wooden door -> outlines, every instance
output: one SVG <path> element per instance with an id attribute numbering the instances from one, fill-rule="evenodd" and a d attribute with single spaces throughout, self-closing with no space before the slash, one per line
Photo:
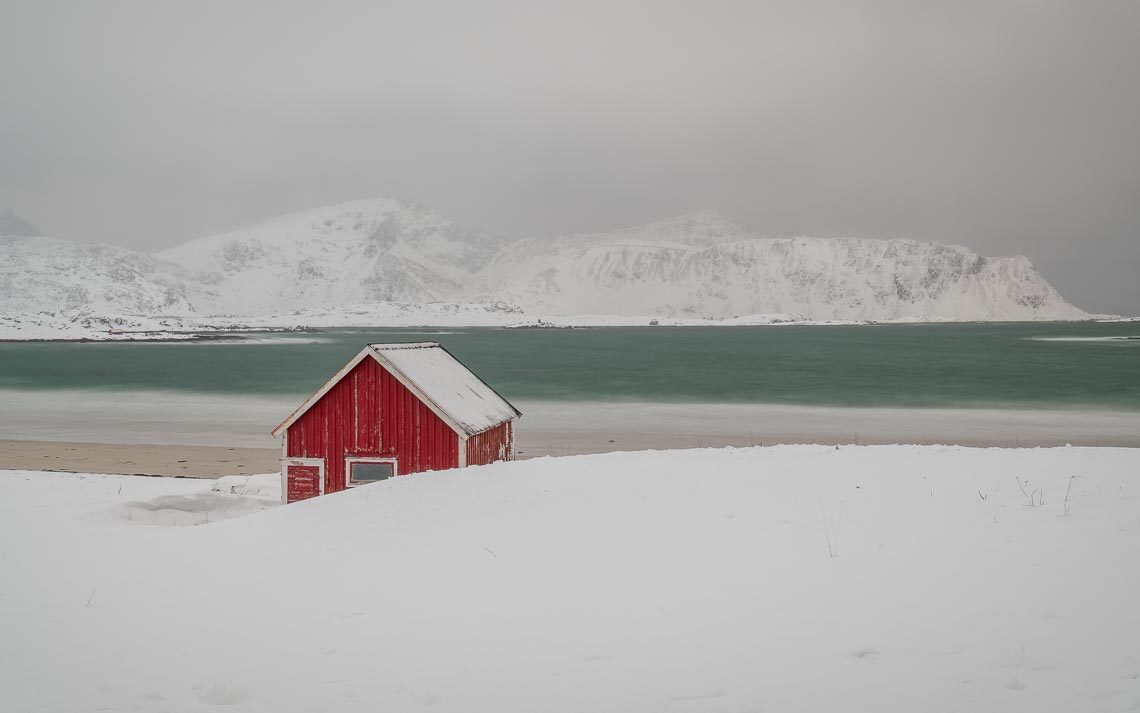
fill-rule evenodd
<path id="1" fill-rule="evenodd" d="M 320 495 L 322 490 L 322 468 L 317 465 L 287 465 L 287 494 L 286 503 L 296 502 Z"/>

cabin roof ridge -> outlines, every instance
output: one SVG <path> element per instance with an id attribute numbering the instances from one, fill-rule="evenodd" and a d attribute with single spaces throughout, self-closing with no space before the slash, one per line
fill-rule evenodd
<path id="1" fill-rule="evenodd" d="M 408 342 L 386 343 L 369 343 L 368 346 L 375 350 L 382 350 L 384 351 L 402 349 L 416 349 L 437 348 L 441 347 L 440 342 L 428 341 L 422 342 Z"/>

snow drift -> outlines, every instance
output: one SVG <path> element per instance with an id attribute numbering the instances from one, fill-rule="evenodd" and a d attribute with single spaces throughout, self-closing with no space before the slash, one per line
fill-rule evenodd
<path id="1" fill-rule="evenodd" d="M 789 446 L 772 448 L 628 453 L 527 461 L 410 476 L 231 520 L 194 527 L 155 527 L 113 514 L 115 504 L 210 488 L 202 481 L 0 472 L 3 586 L 0 601 L 0 708 L 7 710 L 214 710 L 218 704 L 239 711 L 662 711 L 831 710 L 1120 711 L 1140 706 L 1140 610 L 1138 483 L 1140 451 L 1133 449 L 999 449 Z"/>

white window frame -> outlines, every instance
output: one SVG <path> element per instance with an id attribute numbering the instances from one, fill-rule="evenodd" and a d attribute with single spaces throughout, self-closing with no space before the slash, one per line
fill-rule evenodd
<path id="1" fill-rule="evenodd" d="M 393 477 L 399 476 L 398 463 L 398 459 L 389 457 L 350 456 L 346 456 L 345 461 L 345 485 L 346 489 L 383 481 L 372 481 L 357 483 L 352 482 L 352 465 L 356 463 L 388 463 L 392 465 Z"/>
<path id="2" fill-rule="evenodd" d="M 324 495 L 326 491 L 327 470 L 326 469 L 325 459 L 321 458 L 303 457 L 297 457 L 293 458 L 281 458 L 281 481 L 282 490 L 281 499 L 282 504 L 288 504 L 288 466 L 317 466 L 319 470 L 319 490 L 318 495 Z"/>

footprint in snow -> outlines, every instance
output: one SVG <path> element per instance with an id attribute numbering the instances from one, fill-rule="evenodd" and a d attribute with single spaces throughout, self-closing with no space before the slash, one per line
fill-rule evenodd
<path id="1" fill-rule="evenodd" d="M 675 696 L 670 698 L 671 701 L 677 702 L 700 701 L 724 697 L 725 693 L 721 690 L 712 690 L 714 691 L 703 692 L 691 694 Z"/>
<path id="2" fill-rule="evenodd" d="M 219 706 L 235 705 L 249 699 L 249 692 L 240 688 L 227 686 L 222 684 L 216 684 L 208 689 L 198 685 L 194 687 L 196 696 L 204 702 Z"/>

